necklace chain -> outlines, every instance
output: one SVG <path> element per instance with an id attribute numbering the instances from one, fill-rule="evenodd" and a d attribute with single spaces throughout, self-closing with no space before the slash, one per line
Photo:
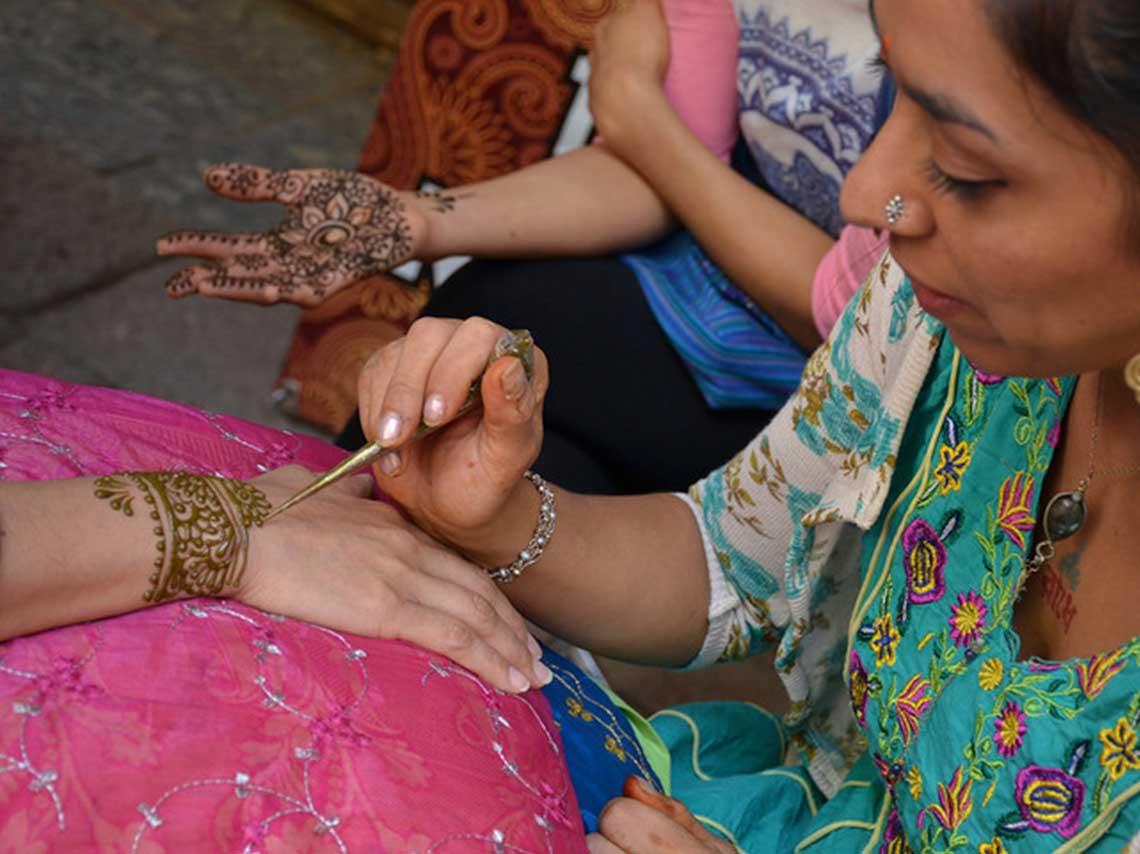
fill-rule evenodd
<path id="1" fill-rule="evenodd" d="M 1115 478 L 1140 473 L 1140 464 L 1100 470 L 1095 465 L 1104 403 L 1103 386 L 1103 374 L 1098 374 L 1095 411 L 1090 432 L 1089 463 L 1087 473 L 1074 490 L 1054 494 L 1046 504 L 1043 522 L 1043 537 L 1034 550 L 1034 555 L 1025 563 L 1018 589 L 1023 589 L 1030 576 L 1036 573 L 1056 555 L 1056 543 L 1073 535 L 1083 526 L 1087 513 L 1087 507 L 1084 498 L 1095 476 L 1099 475 L 1103 478 Z"/>
<path id="2" fill-rule="evenodd" d="M 1140 463 L 1129 466 L 1119 466 L 1104 470 L 1098 470 L 1095 465 L 1095 457 L 1098 443 L 1104 403 L 1103 394 L 1103 375 L 1098 373 L 1097 394 L 1097 403 L 1090 435 L 1089 470 L 1085 478 L 1081 483 L 1086 491 L 1095 474 L 1100 474 L 1104 477 L 1112 478 L 1119 477 L 1140 473 Z"/>

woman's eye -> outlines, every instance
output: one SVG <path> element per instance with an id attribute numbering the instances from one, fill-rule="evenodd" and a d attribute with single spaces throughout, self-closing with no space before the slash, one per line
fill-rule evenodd
<path id="1" fill-rule="evenodd" d="M 953 194 L 967 196 L 976 196 L 988 188 L 1004 183 L 997 180 L 967 180 L 954 177 L 946 172 L 931 159 L 926 168 L 927 177 L 932 187 L 936 192 L 949 195 Z"/>

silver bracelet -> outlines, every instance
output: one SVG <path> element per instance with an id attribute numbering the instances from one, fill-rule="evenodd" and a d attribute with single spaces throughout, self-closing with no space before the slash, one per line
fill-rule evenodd
<path id="1" fill-rule="evenodd" d="M 540 475 L 528 469 L 523 476 L 530 481 L 539 493 L 541 501 L 538 521 L 530 541 L 513 562 L 507 566 L 487 571 L 493 581 L 507 583 L 517 579 L 527 568 L 540 561 L 554 531 L 556 519 L 555 502 L 555 495 Z"/>

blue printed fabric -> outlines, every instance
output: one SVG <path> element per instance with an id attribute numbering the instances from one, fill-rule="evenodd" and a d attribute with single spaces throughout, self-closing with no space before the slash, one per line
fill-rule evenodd
<path id="1" fill-rule="evenodd" d="M 596 831 L 598 816 L 607 802 L 621 795 L 624 782 L 631 775 L 639 776 L 664 791 L 664 786 L 653 770 L 626 716 L 611 700 L 605 691 L 575 665 L 550 649 L 545 647 L 542 661 L 551 669 L 554 679 L 543 691 L 552 708 L 554 720 L 559 729 L 567 763 L 587 833 Z"/>

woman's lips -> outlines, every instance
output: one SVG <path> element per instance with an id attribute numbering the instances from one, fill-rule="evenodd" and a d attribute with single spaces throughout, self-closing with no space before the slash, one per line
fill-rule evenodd
<path id="1" fill-rule="evenodd" d="M 931 289 L 917 281 L 912 276 L 911 283 L 916 298 L 921 307 L 928 313 L 937 318 L 945 320 L 959 314 L 968 308 L 968 304 L 963 301 Z"/>

